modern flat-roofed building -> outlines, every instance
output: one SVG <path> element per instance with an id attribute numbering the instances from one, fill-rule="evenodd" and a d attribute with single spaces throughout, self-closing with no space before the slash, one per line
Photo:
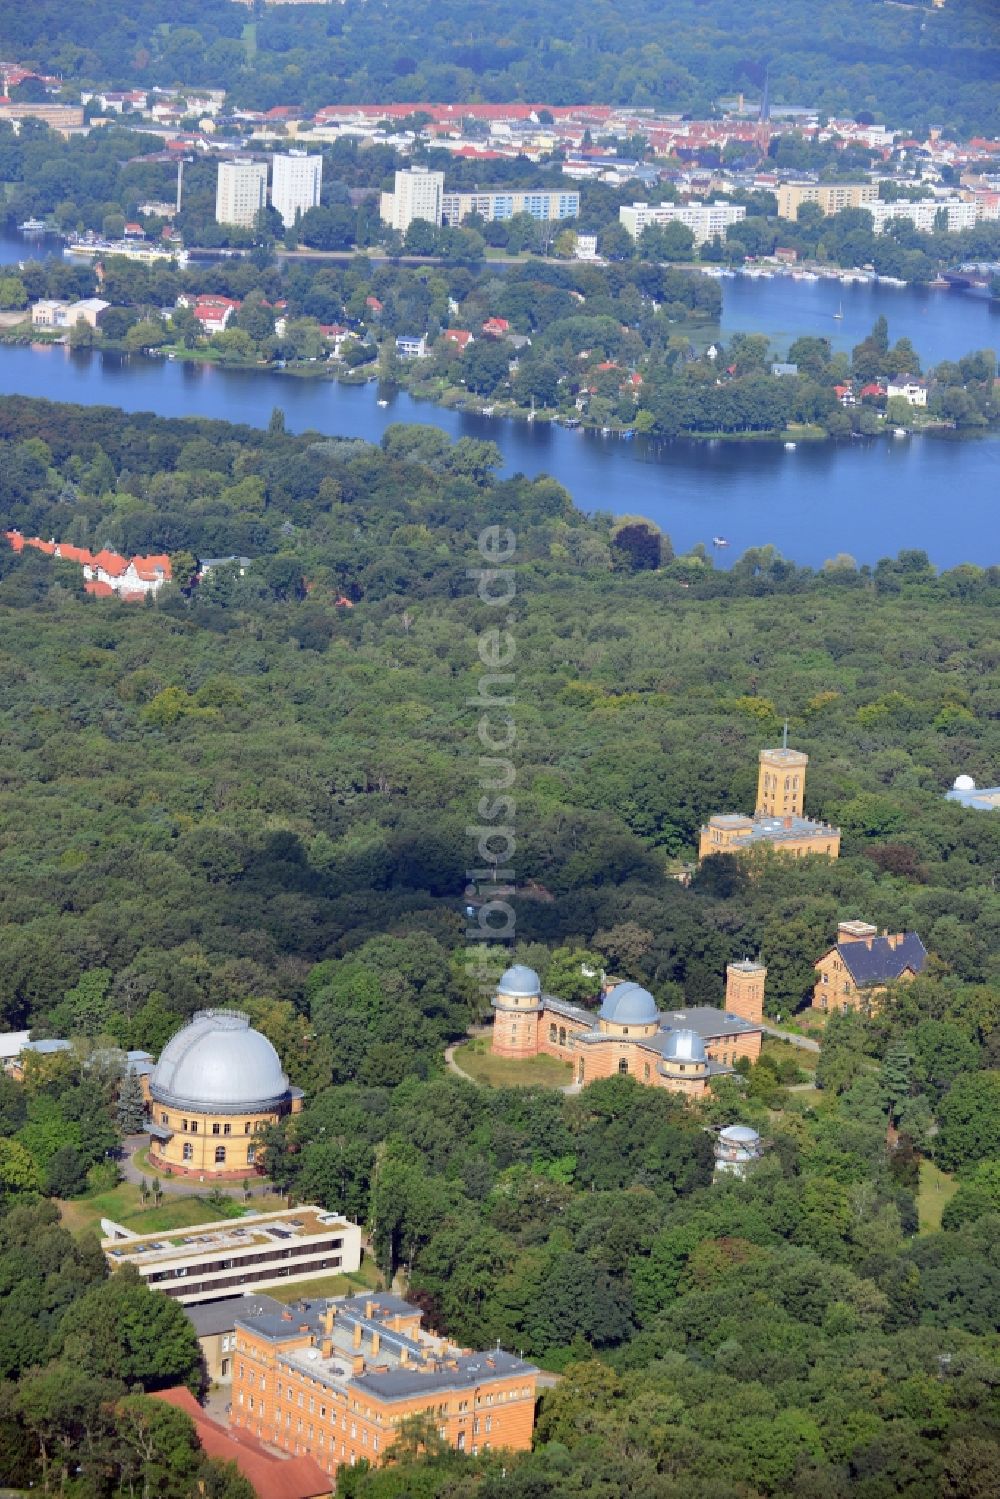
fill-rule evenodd
<path id="1" fill-rule="evenodd" d="M 272 205 L 280 215 L 286 228 L 292 226 L 303 213 L 320 204 L 323 160 L 320 154 L 294 150 L 286 153 L 275 153 L 272 157 L 272 178 L 271 197 Z"/>
<path id="2" fill-rule="evenodd" d="M 356 1272 L 361 1264 L 361 1228 L 342 1216 L 315 1206 L 302 1207 L 206 1224 L 184 1231 L 106 1237 L 101 1246 L 112 1269 L 132 1263 L 145 1283 L 182 1303 L 194 1303 L 325 1275 Z"/>
<path id="3" fill-rule="evenodd" d="M 363 1460 L 379 1466 L 391 1450 L 404 1420 L 413 1416 L 431 1417 L 438 1432 L 455 1450 L 476 1455 L 493 1448 L 530 1450 L 533 1429 L 537 1368 L 500 1348 L 480 1352 L 466 1351 L 422 1328 L 422 1311 L 394 1294 L 373 1292 L 336 1301 L 307 1301 L 291 1304 L 278 1316 L 248 1313 L 237 1317 L 230 1425 L 297 1456 L 311 1456 L 329 1475 Z"/>
<path id="4" fill-rule="evenodd" d="M 444 192 L 442 196 L 442 220 L 449 225 L 458 225 L 471 215 L 478 215 L 488 222 L 508 220 L 517 214 L 526 213 L 539 222 L 555 222 L 579 217 L 580 197 L 577 191 L 511 190 L 504 191 L 463 192 Z"/>
<path id="5" fill-rule="evenodd" d="M 219 163 L 217 178 L 216 222 L 249 229 L 254 227 L 258 213 L 265 207 L 267 191 L 267 164 L 246 158 L 238 158 Z"/>
<path id="6" fill-rule="evenodd" d="M 442 222 L 442 204 L 444 188 L 444 173 L 420 167 L 396 171 L 393 193 L 382 193 L 380 201 L 380 215 L 383 221 L 404 235 L 414 220 L 423 220 L 439 226 Z"/>
<path id="7" fill-rule="evenodd" d="M 779 217 L 790 220 L 796 220 L 800 206 L 804 203 L 817 203 L 825 215 L 835 214 L 843 209 L 862 207 L 869 208 L 880 200 L 877 182 L 845 182 L 827 183 L 795 181 L 780 184 L 777 191 Z"/>
<path id="8" fill-rule="evenodd" d="M 746 215 L 746 206 L 716 201 L 709 204 L 690 204 L 668 203 L 659 204 L 635 203 L 621 207 L 619 211 L 620 222 L 633 239 L 637 239 L 646 227 L 652 225 L 661 226 L 676 222 L 692 230 L 696 246 L 709 242 L 717 235 L 723 239 L 732 225 L 743 220 Z"/>

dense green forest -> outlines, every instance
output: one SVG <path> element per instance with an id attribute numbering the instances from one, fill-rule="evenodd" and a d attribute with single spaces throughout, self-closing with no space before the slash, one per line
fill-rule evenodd
<path id="1" fill-rule="evenodd" d="M 219 0 L 92 0 L 85 8 L 62 0 L 39 0 L 29 8 L 7 7 L 0 28 L 0 50 L 76 81 L 225 86 L 239 102 L 259 109 L 290 102 L 316 107 L 337 101 L 520 100 L 558 104 L 594 101 L 707 112 L 719 96 L 738 90 L 759 93 L 769 63 L 771 99 L 811 105 L 831 113 L 876 110 L 894 125 L 936 125 L 963 132 L 999 130 L 997 17 L 990 0 L 951 0 L 942 8 L 846 0 L 817 8 L 815 1 L 675 0 L 660 8 L 629 0 L 613 7 L 591 0 L 568 7 L 550 0 L 528 7 L 516 0 L 473 11 L 464 0 L 348 1 L 344 5 L 245 9 Z"/>
<path id="2" fill-rule="evenodd" d="M 91 1246 L 58 1228 L 44 1197 L 97 1189 L 128 1110 L 113 1068 L 113 1044 L 158 1048 L 199 1005 L 237 1003 L 273 1039 L 307 1106 L 266 1138 L 266 1165 L 278 1185 L 366 1221 L 382 1273 L 404 1272 L 430 1323 L 475 1346 L 501 1340 L 565 1375 L 542 1399 L 535 1452 L 517 1458 L 400 1451 L 386 1471 L 345 1473 L 341 1490 L 360 1499 L 642 1495 L 652 1498 L 994 1499 L 1000 1479 L 997 1372 L 1000 1109 L 1000 820 L 943 801 L 957 770 L 989 782 L 999 761 L 996 620 L 1000 571 L 970 564 L 938 575 L 916 551 L 860 569 L 843 556 L 814 573 L 759 547 L 718 573 L 700 548 L 680 558 L 648 522 L 584 516 L 551 478 L 499 480 L 494 446 L 417 427 L 391 427 L 381 446 L 289 433 L 277 411 L 268 431 L 7 398 L 0 405 L 0 518 L 4 526 L 95 546 L 171 551 L 178 583 L 144 607 L 84 596 L 78 569 L 32 552 L 0 552 L 4 692 L 0 805 L 1 1023 L 73 1038 L 74 1051 L 38 1061 L 0 1092 L 0 1442 L 8 1478 L 99 1499 L 156 1470 L 162 1495 L 240 1495 L 235 1478 L 199 1468 L 188 1428 L 135 1392 L 198 1375 L 176 1308 L 120 1276 L 109 1282 Z M 662 1005 L 721 1002 L 725 961 L 760 950 L 768 965 L 767 1009 L 787 1015 L 808 997 L 816 959 L 846 916 L 919 931 L 932 957 L 927 975 L 891 993 L 880 1016 L 831 1019 L 814 1076 L 780 1049 L 718 1086 L 701 1108 L 617 1077 L 581 1093 L 479 1088 L 442 1070 L 442 1048 L 488 1014 L 483 992 L 511 955 L 494 945 L 468 963 L 466 872 L 478 858 L 480 638 L 497 620 L 470 580 L 485 527 L 511 527 L 515 704 L 516 950 L 555 992 L 591 1004 L 600 966 L 648 984 Z M 841 860 L 709 859 L 686 885 L 676 879 L 709 812 L 751 806 L 759 746 L 776 738 L 787 715 L 792 742 L 810 752 L 807 810 L 843 826 Z M 766 1158 L 747 1180 L 712 1181 L 711 1128 L 737 1119 L 762 1131 Z M 927 1191 L 932 1156 L 959 1184 L 938 1225 Z M 192 582 L 199 555 L 249 557 Z M 83 1455 L 75 1490 L 60 1473 L 70 1451 Z"/>
<path id="3" fill-rule="evenodd" d="M 937 577 L 919 552 L 858 570 L 845 558 L 814 574 L 759 548 L 718 574 L 701 554 L 673 559 L 668 538 L 580 514 L 554 480 L 495 479 L 496 448 L 423 428 L 391 428 L 382 447 L 285 433 L 279 412 L 267 434 L 203 421 L 177 422 L 9 399 L 0 406 L 0 504 L 5 525 L 98 547 L 255 559 L 244 575 L 221 568 L 188 596 L 174 588 L 148 609 L 82 598 L 79 571 L 35 554 L 0 553 L 6 679 L 2 856 L 4 947 L 0 1002 L 9 1025 L 43 1022 L 89 969 L 110 969 L 103 1021 L 142 1045 L 141 1002 L 154 993 L 180 1016 L 219 990 L 300 1001 L 305 969 L 404 923 L 458 947 L 475 773 L 475 723 L 464 703 L 476 680 L 475 632 L 482 612 L 465 579 L 478 529 L 502 516 L 516 522 L 523 614 L 519 621 L 519 934 L 556 945 L 602 933 L 610 967 L 629 961 L 646 982 L 717 999 L 723 964 L 735 951 L 765 949 L 775 1009 L 800 1003 L 839 913 L 917 930 L 960 979 L 983 981 L 998 953 L 997 821 L 942 801 L 958 770 L 989 783 L 997 765 L 995 570 L 968 566 Z M 808 809 L 844 827 L 844 858 L 794 869 L 772 860 L 755 877 L 713 860 L 687 889 L 670 877 L 667 861 L 691 856 L 699 825 L 711 811 L 750 804 L 758 751 L 788 716 L 792 738 L 811 753 Z M 634 923 L 646 935 L 632 954 L 610 934 Z"/>

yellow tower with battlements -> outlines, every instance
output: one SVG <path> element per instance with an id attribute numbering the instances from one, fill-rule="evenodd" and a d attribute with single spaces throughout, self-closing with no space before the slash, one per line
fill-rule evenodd
<path id="1" fill-rule="evenodd" d="M 770 817 L 803 816 L 805 776 L 808 754 L 787 748 L 787 723 L 782 747 L 762 749 L 759 754 L 759 770 L 756 807 L 756 814 Z"/>

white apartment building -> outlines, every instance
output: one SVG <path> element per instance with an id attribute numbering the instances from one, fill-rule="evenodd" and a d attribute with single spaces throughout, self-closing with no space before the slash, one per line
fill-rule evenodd
<path id="1" fill-rule="evenodd" d="M 447 225 L 457 225 L 473 214 L 478 214 L 487 222 L 508 220 L 517 214 L 526 213 L 539 222 L 554 222 L 579 217 L 580 195 L 574 191 L 519 190 L 475 192 L 445 192 L 442 196 L 442 218 Z"/>
<path id="2" fill-rule="evenodd" d="M 383 221 L 404 234 L 414 220 L 422 220 L 438 225 L 442 224 L 444 187 L 444 173 L 417 167 L 396 172 L 394 192 L 381 194 L 380 215 Z"/>
<path id="3" fill-rule="evenodd" d="M 974 226 L 979 216 L 975 201 L 968 202 L 958 198 L 937 199 L 928 198 L 912 201 L 881 202 L 865 205 L 873 218 L 873 227 L 876 234 L 882 234 L 891 219 L 907 219 L 918 231 L 929 232 L 934 230 L 938 213 L 943 212 L 946 216 L 946 229 L 950 234 Z"/>
<path id="4" fill-rule="evenodd" d="M 321 155 L 293 149 L 286 153 L 275 153 L 272 157 L 272 181 L 271 196 L 272 206 L 278 211 L 286 228 L 294 225 L 298 218 L 310 208 L 318 206 L 320 202 L 323 160 Z"/>
<path id="5" fill-rule="evenodd" d="M 250 229 L 254 227 L 258 212 L 266 206 L 267 183 L 267 164 L 246 158 L 238 158 L 220 163 L 217 177 L 216 222 Z"/>
<path id="6" fill-rule="evenodd" d="M 717 235 L 724 239 L 730 226 L 743 220 L 746 215 L 746 206 L 716 201 L 709 204 L 688 204 L 666 203 L 660 204 L 634 203 L 630 206 L 622 206 L 619 211 L 620 222 L 633 239 L 637 239 L 648 225 L 665 225 L 675 222 L 681 223 L 693 232 L 695 245 L 707 243 Z"/>

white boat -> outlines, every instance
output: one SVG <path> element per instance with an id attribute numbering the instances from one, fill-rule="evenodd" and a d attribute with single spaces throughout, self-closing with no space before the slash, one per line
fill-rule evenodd
<path id="1" fill-rule="evenodd" d="M 110 241 L 96 238 L 71 240 L 64 248 L 63 255 L 89 257 L 116 256 L 146 264 L 172 260 L 182 267 L 188 265 L 189 253 L 182 248 L 156 244 L 137 243 L 133 241 Z"/>
<path id="2" fill-rule="evenodd" d="M 716 536 L 712 538 L 713 546 L 718 547 L 727 547 L 729 544 L 728 540 L 724 537 Z"/>
<path id="3" fill-rule="evenodd" d="M 41 233 L 45 231 L 47 227 L 45 220 L 33 218 L 29 218 L 17 226 L 21 233 Z"/>
<path id="4" fill-rule="evenodd" d="M 906 429 L 897 426 L 893 431 L 894 438 L 899 439 L 904 438 L 908 435 Z"/>
<path id="5" fill-rule="evenodd" d="M 786 441 L 784 444 L 785 451 L 795 451 L 796 447 L 796 443 L 792 441 Z"/>
<path id="6" fill-rule="evenodd" d="M 833 314 L 834 320 L 842 320 L 844 316 L 843 309 L 843 305 L 841 301 L 836 312 Z"/>
<path id="7" fill-rule="evenodd" d="M 386 408 L 389 404 L 386 399 L 379 399 L 377 402 L 377 406 L 380 408 Z"/>

